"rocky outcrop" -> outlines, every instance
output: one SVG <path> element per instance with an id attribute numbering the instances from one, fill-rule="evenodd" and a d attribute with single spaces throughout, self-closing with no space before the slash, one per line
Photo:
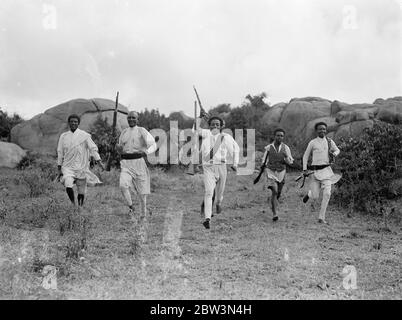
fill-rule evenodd
<path id="1" fill-rule="evenodd" d="M 350 104 L 336 100 L 332 101 L 317 97 L 308 97 L 290 99 L 289 103 L 278 103 L 271 107 L 265 114 L 262 119 L 263 127 L 272 129 L 265 132 L 272 132 L 274 128 L 282 127 L 286 132 L 285 141 L 292 149 L 296 158 L 300 158 L 310 140 L 315 137 L 315 132 L 314 127 L 317 122 L 325 122 L 328 126 L 328 136 L 339 143 L 341 138 L 353 137 L 357 137 L 363 133 L 366 128 L 372 128 L 376 121 L 382 121 L 394 124 L 402 124 L 401 113 L 402 97 L 398 97 L 387 99 L 378 99 L 371 104 L 367 103 Z M 267 136 L 265 138 L 267 143 L 273 138 Z"/>
<path id="2" fill-rule="evenodd" d="M 378 112 L 375 117 L 379 120 L 394 124 L 402 124 L 402 97 L 395 97 L 384 100 L 385 99 L 379 99 L 375 100 L 374 105 L 378 106 Z"/>
<path id="3" fill-rule="evenodd" d="M 279 126 L 285 130 L 287 138 L 291 140 L 295 143 L 301 143 L 307 139 L 306 134 L 307 124 L 311 121 L 318 118 L 329 117 L 330 115 L 330 108 L 331 104 L 329 101 L 323 100 L 318 101 L 314 100 L 310 102 L 310 97 L 308 100 L 298 99 L 297 100 L 293 99 L 284 109 L 279 124 Z"/>
<path id="4" fill-rule="evenodd" d="M 19 124 L 11 130 L 11 141 L 17 144 L 27 150 L 34 151 L 44 154 L 55 154 L 60 134 L 68 130 L 67 119 L 69 115 L 74 113 L 80 115 L 81 119 L 79 128 L 88 132 L 90 132 L 91 127 L 99 115 L 100 115 L 112 125 L 115 102 L 107 99 L 74 99 L 61 104 L 45 111 L 45 112 L 34 117 L 30 120 Z M 119 103 L 118 109 L 117 126 L 120 131 L 128 126 L 126 118 L 129 109 Z"/>
<path id="5" fill-rule="evenodd" d="M 13 168 L 15 168 L 26 154 L 26 153 L 27 152 L 17 145 L 13 143 L 9 143 L 0 141 L 0 167 Z"/>
<path id="6" fill-rule="evenodd" d="M 385 99 L 377 99 L 372 103 L 366 103 L 350 104 L 336 100 L 332 101 L 318 97 L 293 98 L 287 103 L 279 103 L 272 106 L 262 117 L 263 128 L 273 128 L 282 127 L 286 132 L 286 143 L 297 149 L 299 153 L 303 151 L 308 141 L 315 136 L 314 127 L 317 122 L 325 122 L 328 126 L 328 135 L 338 141 L 341 137 L 358 136 L 367 128 L 372 128 L 375 121 L 382 121 L 394 124 L 402 124 L 402 97 L 397 97 Z M 67 118 L 70 114 L 75 113 L 81 116 L 80 128 L 88 132 L 99 114 L 112 124 L 114 101 L 103 99 L 75 99 L 51 108 L 29 120 L 14 127 L 11 132 L 11 141 L 25 149 L 45 153 L 55 154 L 58 139 L 61 133 L 68 130 Z M 181 112 L 174 112 L 169 115 L 169 119 L 178 121 L 179 128 L 192 127 L 193 119 Z M 117 126 L 119 130 L 127 127 L 126 115 L 128 111 L 126 107 L 119 105 L 119 110 Z M 158 152 L 169 155 L 169 137 L 162 136 L 158 143 L 161 147 Z M 220 114 L 225 119 L 229 114 Z M 272 137 L 266 137 L 267 143 Z M 163 146 L 166 139 L 167 148 Z"/>
<path id="7" fill-rule="evenodd" d="M 373 127 L 374 121 L 382 121 L 394 124 L 402 124 L 402 97 L 397 97 L 386 99 L 376 99 L 373 104 L 367 103 L 350 104 L 336 100 L 332 101 L 317 97 L 308 97 L 304 98 L 297 98 L 291 99 L 289 103 L 279 103 L 271 107 L 262 120 L 264 127 L 282 127 L 286 132 L 286 141 L 291 145 L 302 151 L 308 141 L 314 137 L 314 125 L 321 121 L 327 123 L 328 127 L 328 135 L 338 141 L 341 137 L 358 136 L 367 128 Z"/>

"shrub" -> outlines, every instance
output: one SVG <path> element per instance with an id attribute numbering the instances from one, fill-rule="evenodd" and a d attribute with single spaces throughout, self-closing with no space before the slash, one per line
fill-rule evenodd
<path id="1" fill-rule="evenodd" d="M 52 185 L 50 182 L 54 181 L 58 175 L 58 171 L 56 169 L 56 160 L 52 158 L 46 157 L 36 153 L 28 152 L 26 156 L 24 156 L 17 166 L 17 169 L 22 171 L 20 175 L 19 175 L 14 179 L 16 184 L 23 184 L 27 186 L 29 190 L 29 197 L 37 197 L 43 194 L 52 189 Z"/>
<path id="2" fill-rule="evenodd" d="M 40 169 L 34 168 L 36 169 L 25 170 L 18 176 L 15 178 L 15 182 L 17 185 L 22 184 L 28 187 L 28 194 L 31 198 L 40 196 L 47 193 L 51 189 L 51 185 L 48 180 Z"/>
<path id="3" fill-rule="evenodd" d="M 343 176 L 339 183 L 334 195 L 335 200 L 340 204 L 344 206 L 349 205 L 351 210 L 355 209 L 359 211 L 374 212 L 382 211 L 384 200 L 402 196 L 393 187 L 395 181 L 402 178 L 402 127 L 376 121 L 372 129 L 368 129 L 358 138 L 353 138 L 343 139 L 339 145 L 341 152 L 335 163 L 341 168 Z"/>
<path id="4" fill-rule="evenodd" d="M 112 126 L 107 121 L 107 119 L 102 117 L 103 116 L 99 114 L 97 118 L 91 127 L 90 132 L 93 140 L 98 147 L 99 154 L 101 158 L 108 161 L 111 156 L 111 166 L 115 167 L 119 167 L 119 157 L 117 153 L 113 152 L 113 148 L 117 143 L 120 132 L 117 128 L 114 137 L 113 134 L 113 130 Z"/>
<path id="5" fill-rule="evenodd" d="M 58 173 L 56 169 L 56 159 L 32 152 L 28 152 L 26 156 L 23 157 L 17 166 L 18 170 L 34 169 L 38 169 L 41 173 L 41 177 L 42 177 L 50 181 L 52 181 L 57 177 Z"/>
<path id="6" fill-rule="evenodd" d="M 33 167 L 34 164 L 39 157 L 39 155 L 35 153 L 29 152 L 27 152 L 27 153 L 21 160 L 18 164 L 16 168 L 19 170 L 23 170 L 30 167 Z"/>
<path id="7" fill-rule="evenodd" d="M 11 129 L 16 125 L 24 121 L 22 117 L 19 115 L 15 113 L 11 116 L 5 111 L 0 110 L 0 141 L 2 140 L 10 142 L 10 137 Z"/>

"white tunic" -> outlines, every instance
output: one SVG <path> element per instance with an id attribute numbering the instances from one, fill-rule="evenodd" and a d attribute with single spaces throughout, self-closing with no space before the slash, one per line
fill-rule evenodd
<path id="1" fill-rule="evenodd" d="M 77 128 L 74 132 L 70 131 L 64 133 L 60 136 L 57 149 L 58 157 L 58 165 L 62 165 L 63 178 L 60 180 L 63 182 L 65 178 L 70 177 L 77 179 L 87 179 L 87 183 L 90 185 L 101 183 L 97 176 L 89 170 L 89 160 L 91 155 L 96 161 L 101 159 L 98 152 L 98 148 L 91 138 L 91 135 L 84 131 Z"/>
<path id="2" fill-rule="evenodd" d="M 322 165 L 329 164 L 328 149 L 328 143 L 326 137 L 322 138 L 318 137 L 309 142 L 309 143 L 303 157 L 303 170 L 307 170 L 307 166 L 308 158 L 312 152 L 312 165 Z M 334 175 L 332 168 L 329 166 L 323 169 L 315 171 L 314 176 L 319 180 L 331 179 Z M 330 151 L 332 151 L 336 157 L 340 152 L 339 148 L 336 146 L 335 142 L 331 139 Z"/>
<path id="3" fill-rule="evenodd" d="M 233 161 L 233 165 L 237 166 L 239 162 L 239 147 L 237 143 L 230 135 L 225 133 L 217 134 L 212 134 L 211 130 L 205 129 L 199 129 L 199 134 L 203 139 L 201 147 L 201 153 L 204 164 L 209 162 L 210 152 L 220 138 L 223 134 L 223 139 L 221 143 L 219 142 L 219 146 L 213 156 L 212 160 L 212 164 L 216 164 L 227 163 L 229 156 Z"/>
<path id="4" fill-rule="evenodd" d="M 146 154 L 150 154 L 156 151 L 157 147 L 154 137 L 144 128 L 136 126 L 124 129 L 120 135 L 119 140 L 119 144 L 122 148 L 124 153 L 132 153 L 140 151 L 144 151 Z M 145 161 L 142 157 L 138 159 L 122 159 L 120 163 L 122 172 L 126 172 L 134 179 L 140 175 L 147 175 L 147 169 Z M 149 180 L 148 176 L 146 180 Z"/>
<path id="5" fill-rule="evenodd" d="M 136 126 L 134 127 L 130 127 L 123 130 L 120 135 L 119 140 L 119 145 L 122 146 L 124 153 L 132 153 L 140 151 L 144 151 L 146 154 L 150 154 L 156 151 L 157 147 L 154 137 L 144 128 Z"/>

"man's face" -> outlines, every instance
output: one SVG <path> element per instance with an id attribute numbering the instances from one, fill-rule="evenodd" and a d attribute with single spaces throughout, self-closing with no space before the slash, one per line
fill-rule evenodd
<path id="1" fill-rule="evenodd" d="M 324 125 L 319 125 L 316 130 L 317 131 L 317 135 L 321 138 L 324 138 L 326 134 L 327 130 L 326 126 Z"/>
<path id="2" fill-rule="evenodd" d="M 71 131 L 74 132 L 78 127 L 79 123 L 78 119 L 74 118 L 71 118 L 69 121 L 69 126 Z"/>
<path id="3" fill-rule="evenodd" d="M 213 134 L 216 134 L 220 132 L 221 124 L 219 120 L 217 119 L 213 119 L 210 124 L 210 129 Z"/>
<path id="4" fill-rule="evenodd" d="M 127 118 L 128 123 L 130 127 L 135 127 L 138 123 L 138 114 L 134 113 L 130 114 L 129 114 Z"/>
<path id="5" fill-rule="evenodd" d="M 274 138 L 276 143 L 278 144 L 282 143 L 282 142 L 284 138 L 284 133 L 280 131 L 276 132 L 276 133 Z"/>

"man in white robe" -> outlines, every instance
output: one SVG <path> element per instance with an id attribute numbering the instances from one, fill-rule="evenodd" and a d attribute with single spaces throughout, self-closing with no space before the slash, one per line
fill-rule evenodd
<path id="1" fill-rule="evenodd" d="M 303 171 L 304 175 L 308 175 L 308 166 L 307 164 L 310 154 L 312 154 L 312 162 L 310 167 L 314 170 L 314 173 L 310 175 L 308 194 L 302 199 L 305 204 L 309 198 L 316 200 L 320 197 L 320 190 L 322 190 L 322 199 L 318 222 L 321 223 L 328 224 L 325 218 L 326 211 L 331 195 L 331 186 L 340 180 L 340 175 L 334 173 L 331 168 L 332 158 L 339 155 L 340 151 L 333 140 L 326 137 L 327 127 L 326 123 L 320 122 L 315 125 L 317 137 L 309 142 L 303 157 Z"/>
<path id="2" fill-rule="evenodd" d="M 137 125 L 138 123 L 138 113 L 133 111 L 128 113 L 127 119 L 129 127 L 123 130 L 120 135 L 118 145 L 118 149 L 121 155 L 121 169 L 119 186 L 129 208 L 131 213 L 134 211 L 130 190 L 131 189 L 136 191 L 140 198 L 142 218 L 146 219 L 146 203 L 147 195 L 150 194 L 150 175 L 144 157 L 156 151 L 157 147 L 154 137 L 144 128 Z"/>
<path id="3" fill-rule="evenodd" d="M 90 157 L 94 158 L 95 162 L 103 168 L 97 146 L 93 141 L 90 134 L 78 128 L 80 121 L 79 115 L 73 114 L 68 117 L 68 123 L 71 130 L 60 135 L 57 148 L 58 160 L 58 169 L 60 181 L 65 185 L 66 191 L 71 202 L 75 205 L 75 198 L 73 188 L 74 182 L 77 186 L 78 197 L 77 198 L 79 207 L 83 205 L 86 192 L 86 184 L 93 185 L 101 183 L 97 176 L 89 170 Z"/>

